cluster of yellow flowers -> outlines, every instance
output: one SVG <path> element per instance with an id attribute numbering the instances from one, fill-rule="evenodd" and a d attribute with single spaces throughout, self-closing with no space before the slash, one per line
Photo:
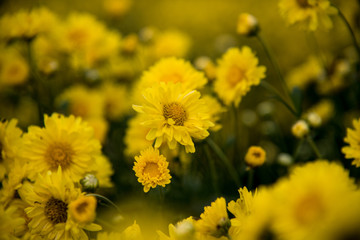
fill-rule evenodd
<path id="1" fill-rule="evenodd" d="M 124 35 L 116 25 L 137 2 L 129 0 L 101 0 L 106 17 L 102 22 L 95 14 L 73 11 L 65 16 L 40 6 L 0 15 L 0 239 L 27 239 L 170 240 L 201 240 L 278 239 L 283 240 L 360 239 L 359 174 L 354 168 L 360 167 L 359 69 L 360 49 L 354 32 L 341 11 L 327 0 L 278 0 L 279 13 L 289 25 L 295 25 L 310 32 L 334 27 L 332 18 L 339 15 L 350 32 L 354 46 L 332 53 L 322 53 L 320 48 L 283 75 L 280 66 L 265 42 L 260 22 L 253 14 L 240 13 L 236 27 L 239 41 L 227 36 L 219 39 L 219 52 L 213 51 L 213 55 L 194 57 L 200 50 L 189 52 L 194 44 L 187 34 L 177 29 L 160 30 L 150 25 Z M 150 216 L 150 223 L 144 223 L 141 214 L 150 213 L 150 208 L 159 214 Z M 259 41 L 259 49 L 250 43 L 251 39 Z M 157 217 L 161 218 L 163 226 L 155 225 Z M 134 206 L 140 198 L 144 206 Z M 121 206 L 127 200 L 131 206 Z M 279 101 L 271 104 L 269 98 Z M 352 121 L 353 127 L 345 128 Z M 107 206 L 117 211 L 108 211 Z"/>

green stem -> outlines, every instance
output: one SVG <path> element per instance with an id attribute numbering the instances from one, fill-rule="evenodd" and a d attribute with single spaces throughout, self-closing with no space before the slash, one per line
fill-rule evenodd
<path id="1" fill-rule="evenodd" d="M 205 139 L 207 143 L 218 156 L 223 162 L 227 168 L 227 169 L 233 180 L 236 184 L 238 186 L 240 186 L 240 183 L 238 174 L 234 168 L 230 161 L 218 145 L 209 137 Z"/>
<path id="2" fill-rule="evenodd" d="M 163 190 L 161 186 L 158 186 L 159 192 L 158 190 L 159 194 L 159 197 L 161 205 L 163 204 L 164 200 L 164 194 Z"/>
<path id="3" fill-rule="evenodd" d="M 294 161 L 296 161 L 296 159 L 300 151 L 300 149 L 304 141 L 304 138 L 301 138 L 297 145 L 295 152 L 293 156 L 294 157 Z"/>
<path id="4" fill-rule="evenodd" d="M 215 162 L 210 153 L 209 147 L 206 145 L 204 145 L 205 155 L 206 153 L 207 158 L 209 161 L 210 170 L 212 181 L 212 182 L 216 196 L 217 195 L 219 194 L 218 177 L 216 170 Z"/>
<path id="5" fill-rule="evenodd" d="M 88 196 L 93 196 L 99 199 L 103 200 L 107 202 L 112 206 L 120 213 L 121 213 L 121 212 L 117 205 L 114 203 L 109 199 L 104 196 L 97 194 L 93 193 L 89 193 L 85 195 Z"/>
<path id="6" fill-rule="evenodd" d="M 336 7 L 334 8 L 337 8 L 339 17 L 340 17 L 345 24 L 347 28 L 351 35 L 354 47 L 355 47 L 359 57 L 360 57 L 360 48 L 358 43 L 357 42 L 355 35 L 349 22 L 348 22 L 346 18 L 340 9 Z"/>
<path id="7" fill-rule="evenodd" d="M 320 159 L 322 159 L 322 157 L 315 143 L 309 134 L 307 137 L 307 140 L 311 147 L 315 153 L 317 158 Z"/>
<path id="8" fill-rule="evenodd" d="M 286 102 L 278 91 L 278 90 L 273 87 L 273 86 L 268 83 L 264 81 L 263 80 L 260 84 L 260 86 L 264 87 L 265 89 L 274 94 L 276 100 L 277 100 L 285 106 L 294 116 L 298 117 L 299 114 Z"/>
<path id="9" fill-rule="evenodd" d="M 252 168 L 250 168 L 248 172 L 248 179 L 247 186 L 248 190 L 251 190 L 253 187 L 254 173 L 254 169 Z"/>

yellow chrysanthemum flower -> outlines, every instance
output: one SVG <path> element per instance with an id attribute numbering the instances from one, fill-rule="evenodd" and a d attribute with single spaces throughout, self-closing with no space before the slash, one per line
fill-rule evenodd
<path id="1" fill-rule="evenodd" d="M 337 9 L 331 5 L 330 0 L 280 0 L 279 3 L 280 12 L 286 20 L 289 25 L 297 24 L 302 28 L 308 30 L 313 31 L 317 30 L 318 26 L 320 25 L 327 29 L 332 28 L 333 24 L 329 16 L 337 13 Z"/>
<path id="2" fill-rule="evenodd" d="M 188 89 L 196 89 L 201 88 L 207 83 L 207 79 L 205 78 L 204 73 L 198 71 L 188 62 L 182 59 L 172 57 L 170 58 L 164 58 L 159 61 L 147 71 L 143 75 L 140 81 L 142 81 L 144 87 L 150 87 L 160 83 L 172 83 L 174 84 L 181 83 L 181 87 L 183 90 Z"/>
<path id="3" fill-rule="evenodd" d="M 248 150 L 245 156 L 245 163 L 251 167 L 257 167 L 263 165 L 266 159 L 266 154 L 265 150 L 261 147 L 257 146 L 251 146 Z"/>
<path id="4" fill-rule="evenodd" d="M 127 13 L 130 9 L 133 3 L 133 1 L 131 0 L 106 0 L 104 1 L 103 2 L 103 6 L 106 13 L 113 17 L 120 17 Z"/>
<path id="5" fill-rule="evenodd" d="M 241 50 L 237 48 L 230 48 L 222 57 L 218 62 L 219 65 L 217 69 L 217 78 L 214 84 L 214 90 L 218 95 L 223 102 L 227 105 L 234 103 L 238 106 L 243 96 L 245 96 L 250 90 L 251 86 L 258 85 L 265 76 L 266 67 L 262 66 L 258 66 L 258 60 L 254 54 L 249 47 L 245 46 Z"/>
<path id="6" fill-rule="evenodd" d="M 195 227 L 197 232 L 204 237 L 208 237 L 208 239 L 212 239 L 219 238 L 223 236 L 228 236 L 228 231 L 231 224 L 228 216 L 225 199 L 221 197 L 212 202 L 211 205 L 204 208 L 204 212 L 200 215 L 200 219 L 195 222 Z"/>
<path id="7" fill-rule="evenodd" d="M 93 129 L 84 122 L 80 118 L 76 118 L 72 115 L 68 117 L 55 113 L 50 116 L 45 115 L 44 121 L 45 127 L 41 128 L 36 126 L 29 126 L 28 133 L 23 136 L 24 146 L 20 153 L 22 158 L 27 160 L 29 164 L 29 168 L 33 170 L 31 178 L 34 178 L 36 173 L 45 173 L 48 171 L 56 171 L 60 165 L 63 170 L 64 174 L 76 181 L 82 178 L 88 170 L 88 168 L 94 164 L 95 158 L 101 154 L 100 148 L 101 148 L 100 142 L 94 138 Z"/>
<path id="8" fill-rule="evenodd" d="M 135 161 L 133 169 L 135 171 L 135 175 L 138 177 L 138 181 L 144 186 L 144 192 L 149 192 L 150 188 L 154 188 L 159 185 L 165 188 L 165 185 L 170 183 L 171 175 L 169 174 L 168 163 L 163 155 L 158 154 L 160 150 L 150 147 L 142 151 L 141 151 L 139 156 L 135 156 Z"/>
<path id="9" fill-rule="evenodd" d="M 100 141 L 102 143 L 104 143 L 106 139 L 109 127 L 109 123 L 105 118 L 101 117 L 93 117 L 89 118 L 84 118 L 84 122 L 85 120 L 91 128 L 92 127 L 94 131 L 94 137 Z"/>
<path id="10" fill-rule="evenodd" d="M 256 35 L 259 29 L 259 27 L 257 19 L 252 15 L 248 13 L 241 13 L 238 18 L 237 27 L 237 33 L 242 35 L 251 36 Z"/>
<path id="11" fill-rule="evenodd" d="M 26 82 L 28 78 L 29 74 L 29 67 L 26 61 L 15 49 L 9 48 L 0 48 L 1 53 L 0 58 L 0 87 L 9 86 L 14 86 L 22 84 Z"/>
<path id="12" fill-rule="evenodd" d="M 83 223 L 85 224 L 93 222 L 95 218 L 97 201 L 95 197 L 91 196 L 80 196 L 79 198 L 71 202 L 68 207 L 68 212 L 73 218 L 76 222 Z"/>
<path id="13" fill-rule="evenodd" d="M 333 102 L 329 99 L 323 99 L 318 103 L 307 110 L 305 116 L 304 114 L 304 118 L 308 121 L 310 125 L 314 127 L 318 127 L 323 124 L 327 122 L 334 116 L 335 112 L 335 107 Z"/>
<path id="14" fill-rule="evenodd" d="M 128 227 L 122 232 L 121 233 L 117 232 L 112 232 L 108 233 L 106 232 L 102 232 L 97 235 L 97 240 L 139 240 L 143 240 L 144 238 L 141 231 L 140 227 L 135 220 L 134 224 Z"/>
<path id="15" fill-rule="evenodd" d="M 4 176 L 8 173 L 14 164 L 15 159 L 17 151 L 21 148 L 21 139 L 22 131 L 17 126 L 17 119 L 11 119 L 10 121 L 0 122 L 0 181 L 3 180 Z"/>
<path id="16" fill-rule="evenodd" d="M 30 219 L 28 226 L 30 232 L 46 239 L 88 239 L 88 237 L 84 231 L 84 230 L 93 231 L 97 231 L 101 230 L 101 226 L 90 222 L 80 222 L 70 214 L 69 206 L 83 196 L 80 190 L 74 187 L 74 183 L 62 173 L 60 166 L 57 172 L 49 172 L 45 175 L 39 175 L 34 184 L 28 182 L 24 183 L 24 187 L 18 191 L 22 199 L 30 205 L 24 210 Z"/>
<path id="17" fill-rule="evenodd" d="M 195 152 L 195 149 L 192 137 L 196 139 L 205 139 L 209 134 L 208 129 L 214 125 L 209 119 L 210 117 L 204 101 L 200 97 L 200 92 L 193 90 L 182 91 L 180 84 L 167 84 L 163 83 L 158 86 L 146 89 L 143 93 L 144 99 L 147 101 L 141 106 L 137 105 L 133 105 L 133 108 L 138 112 L 143 114 L 147 118 L 142 124 L 147 127 L 151 128 L 146 137 L 147 140 L 156 140 L 155 147 L 158 148 L 166 141 L 170 149 L 174 149 L 177 145 L 177 142 L 185 146 L 186 152 Z"/>
<path id="18" fill-rule="evenodd" d="M 110 120 L 116 120 L 122 117 L 131 110 L 131 105 L 128 99 L 129 99 L 128 90 L 126 86 L 124 85 L 116 84 L 111 82 L 107 82 L 102 85 L 100 91 L 104 98 L 105 109 L 106 115 Z"/>
<path id="19" fill-rule="evenodd" d="M 355 167 L 360 167 L 360 119 L 356 120 L 355 118 L 353 122 L 354 129 L 348 128 L 347 129 L 347 135 L 344 139 L 345 143 L 347 143 L 351 146 L 346 146 L 342 148 L 342 152 L 345 154 L 345 158 L 350 159 L 354 159 L 351 164 L 357 166 Z"/>
<path id="20" fill-rule="evenodd" d="M 174 226 L 173 224 L 169 224 L 169 236 L 158 230 L 157 232 L 160 239 L 161 240 L 194 240 L 198 238 L 196 238 L 195 225 L 195 220 L 191 217 L 188 218 L 183 220 L 179 222 Z"/>
<path id="21" fill-rule="evenodd" d="M 58 96 L 56 100 L 56 104 L 59 109 L 63 109 L 67 114 L 72 114 L 84 118 L 94 118 L 94 117 L 98 118 L 104 116 L 104 96 L 100 93 L 94 90 L 88 88 L 83 85 L 75 85 L 65 90 L 62 94 Z"/>
<path id="22" fill-rule="evenodd" d="M 100 155 L 95 158 L 95 162 L 93 166 L 93 170 L 90 172 L 94 174 L 97 179 L 99 183 L 99 187 L 104 188 L 114 187 L 113 186 L 113 184 L 111 180 L 111 177 L 114 173 L 110 160 L 104 155 Z"/>
<path id="23" fill-rule="evenodd" d="M 13 14 L 7 14 L 3 16 L 0 20 L 0 27 L 1 31 L 0 34 L 0 38 L 10 39 L 15 38 L 32 38 L 39 34 L 47 33 L 58 23 L 55 15 L 47 9 L 43 7 L 39 8 L 35 8 L 31 10 L 21 10 Z"/>
<path id="24" fill-rule="evenodd" d="M 243 225 L 246 220 L 247 217 L 250 216 L 253 211 L 253 202 L 257 195 L 257 191 L 253 194 L 244 187 L 245 188 L 241 188 L 238 190 L 240 197 L 235 201 L 230 201 L 228 204 L 228 210 L 236 217 L 232 219 L 231 220 L 231 227 L 230 232 L 234 235 L 236 235 L 240 233 L 242 229 Z"/>
<path id="25" fill-rule="evenodd" d="M 292 134 L 297 138 L 302 138 L 306 136 L 309 132 L 310 130 L 308 125 L 306 121 L 302 120 L 298 120 L 292 127 L 291 130 Z"/>
<path id="26" fill-rule="evenodd" d="M 324 160 L 320 160 L 315 162 L 309 163 L 303 166 L 297 167 L 293 170 L 288 179 L 284 179 L 276 184 L 273 194 L 274 199 L 278 204 L 274 205 L 276 216 L 275 226 L 285 239 L 317 239 L 318 232 L 326 231 L 327 228 L 332 229 L 331 222 L 339 213 L 338 211 L 341 200 L 354 193 L 356 189 L 355 181 L 349 178 L 349 173 L 343 167 L 336 163 L 331 163 Z"/>
<path id="27" fill-rule="evenodd" d="M 16 213 L 17 209 L 15 206 L 12 206 L 7 208 L 6 209 L 4 205 L 0 204 L 0 239 L 9 240 L 13 239 L 17 239 L 15 235 L 16 231 L 17 228 L 21 228 L 25 223 L 25 218 L 21 217 Z"/>

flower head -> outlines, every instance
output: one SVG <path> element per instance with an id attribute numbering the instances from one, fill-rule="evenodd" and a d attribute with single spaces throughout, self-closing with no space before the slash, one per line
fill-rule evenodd
<path id="1" fill-rule="evenodd" d="M 241 13 L 238 18 L 237 29 L 237 33 L 242 35 L 251 36 L 256 35 L 259 29 L 258 22 L 256 18 L 252 15 L 248 13 Z"/>
<path id="2" fill-rule="evenodd" d="M 211 205 L 204 208 L 204 212 L 200 216 L 200 218 L 195 224 L 196 229 L 201 235 L 219 238 L 223 236 L 227 236 L 230 225 L 230 221 L 227 214 L 226 203 L 225 199 L 221 197 L 212 202 Z"/>
<path id="3" fill-rule="evenodd" d="M 291 130 L 293 135 L 298 138 L 302 138 L 306 136 L 309 132 L 309 127 L 306 121 L 302 120 L 299 120 L 293 125 Z"/>
<path id="4" fill-rule="evenodd" d="M 258 66 L 258 60 L 254 54 L 249 47 L 245 46 L 241 50 L 237 48 L 230 48 L 222 57 L 219 61 L 219 65 L 217 71 L 217 78 L 215 81 L 214 89 L 222 101 L 227 105 L 234 103 L 238 106 L 243 96 L 245 96 L 250 90 L 251 86 L 257 85 L 261 82 L 259 81 L 264 78 L 266 69 L 264 66 Z"/>
<path id="5" fill-rule="evenodd" d="M 349 145 L 342 148 L 342 152 L 345 154 L 345 158 L 349 159 L 353 159 L 352 164 L 356 166 L 356 167 L 360 167 L 360 119 L 356 120 L 355 118 L 353 121 L 354 129 L 348 128 L 347 131 L 347 135 L 344 139 L 345 143 L 348 143 Z"/>
<path id="6" fill-rule="evenodd" d="M 99 141 L 94 138 L 93 129 L 80 119 L 73 116 L 66 117 L 59 114 L 55 113 L 50 116 L 45 115 L 44 121 L 45 127 L 41 128 L 36 126 L 29 126 L 28 133 L 23 136 L 24 146 L 20 153 L 21 157 L 29 162 L 29 168 L 34 170 L 31 178 L 36 178 L 35 173 L 45 173 L 48 171 L 57 171 L 58 167 L 61 166 L 64 174 L 77 181 L 84 177 L 88 169 L 95 161 L 95 157 L 99 155 L 101 146 Z"/>
<path id="7" fill-rule="evenodd" d="M 263 165 L 266 159 L 266 153 L 264 149 L 258 146 L 251 146 L 248 150 L 245 156 L 245 160 L 246 164 L 252 167 L 257 167 Z"/>
<path id="8" fill-rule="evenodd" d="M 136 156 L 134 165 L 133 170 L 135 171 L 135 175 L 138 177 L 138 181 L 144 185 L 144 192 L 149 192 L 150 188 L 154 188 L 158 185 L 165 187 L 165 185 L 170 183 L 171 177 L 169 173 L 168 164 L 164 156 L 159 154 L 159 150 L 150 147 L 140 152 L 140 156 Z"/>
<path id="9" fill-rule="evenodd" d="M 97 202 L 95 197 L 91 196 L 82 196 L 77 199 L 73 201 L 69 204 L 69 213 L 74 219 L 76 221 L 80 223 L 89 223 L 93 221 L 94 221 L 96 212 L 96 204 Z"/>
<path id="10" fill-rule="evenodd" d="M 192 138 L 203 139 L 209 135 L 208 129 L 213 126 L 213 123 L 209 120 L 210 116 L 204 101 L 200 97 L 200 92 L 193 90 L 194 91 L 189 90 L 183 91 L 180 85 L 176 84 L 167 84 L 164 83 L 147 89 L 143 92 L 143 96 L 146 101 L 142 106 L 133 105 L 133 108 L 138 112 L 147 117 L 142 124 L 145 126 L 150 128 L 146 137 L 147 140 L 156 140 L 155 145 L 156 148 L 160 147 L 163 142 L 167 142 L 170 149 L 175 149 L 177 142 L 185 146 L 185 150 L 188 152 L 196 152 Z"/>
<path id="11" fill-rule="evenodd" d="M 280 12 L 286 20 L 289 25 L 297 24 L 302 28 L 307 30 L 314 31 L 321 25 L 326 29 L 332 28 L 332 22 L 329 16 L 337 13 L 336 7 L 331 6 L 330 0 L 280 0 L 279 3 Z"/>

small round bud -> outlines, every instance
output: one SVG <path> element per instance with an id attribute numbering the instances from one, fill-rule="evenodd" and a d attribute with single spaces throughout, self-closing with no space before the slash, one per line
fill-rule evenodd
<path id="1" fill-rule="evenodd" d="M 266 159 L 266 153 L 264 149 L 258 146 L 251 146 L 248 150 L 245 156 L 245 161 L 248 166 L 253 167 L 257 167 L 263 165 Z"/>
<path id="2" fill-rule="evenodd" d="M 309 127 L 305 120 L 298 120 L 292 127 L 292 134 L 297 138 L 302 138 L 308 134 L 309 132 Z"/>
<path id="3" fill-rule="evenodd" d="M 89 192 L 94 192 L 99 186 L 99 182 L 95 175 L 93 174 L 87 173 L 84 178 L 80 180 L 80 184 L 81 184 L 84 191 Z"/>
<path id="4" fill-rule="evenodd" d="M 307 115 L 307 120 L 312 127 L 318 127 L 322 124 L 322 120 L 320 116 L 316 113 L 312 112 Z"/>
<path id="5" fill-rule="evenodd" d="M 252 15 L 247 13 L 241 13 L 238 18 L 237 29 L 237 33 L 241 35 L 249 36 L 253 36 L 256 35 L 259 30 L 258 22 L 256 18 Z"/>

